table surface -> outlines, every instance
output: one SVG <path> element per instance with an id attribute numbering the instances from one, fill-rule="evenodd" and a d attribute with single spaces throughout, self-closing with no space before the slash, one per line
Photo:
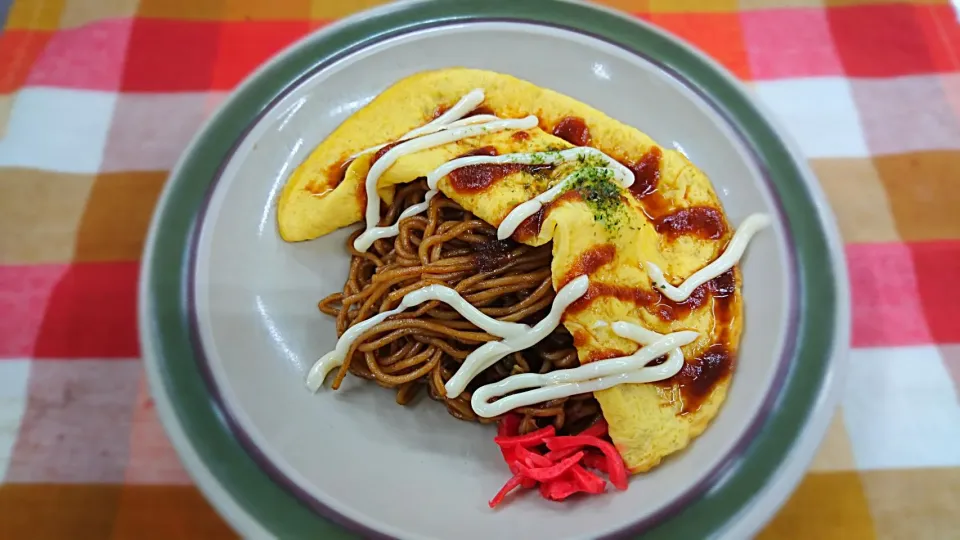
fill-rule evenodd
<path id="1" fill-rule="evenodd" d="M 0 0 L 0 481 L 0 538 L 214 538 L 234 536 L 191 483 L 162 431 L 146 388 L 136 332 L 135 310 L 138 263 L 151 212 L 171 166 L 204 119 L 247 73 L 287 44 L 345 14 L 380 2 L 365 0 Z M 809 159 L 835 211 L 845 243 L 853 300 L 853 348 L 841 408 L 807 477 L 761 536 L 765 538 L 960 538 L 960 289 L 944 283 L 960 273 L 960 28 L 957 11 L 947 1 L 777 0 L 606 0 L 611 4 L 690 40 L 747 82 L 794 136 Z"/>

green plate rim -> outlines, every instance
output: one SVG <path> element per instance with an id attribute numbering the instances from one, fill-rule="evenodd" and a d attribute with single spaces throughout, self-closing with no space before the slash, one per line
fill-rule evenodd
<path id="1" fill-rule="evenodd" d="M 216 504 L 221 494 L 211 494 L 211 481 L 232 498 L 230 521 L 244 532 L 255 530 L 279 537 L 350 537 L 350 533 L 318 515 L 262 470 L 239 442 L 204 376 L 190 320 L 191 250 L 211 186 L 232 149 L 258 117 L 306 73 L 350 53 L 397 34 L 441 24 L 490 20 L 515 20 L 565 28 L 603 39 L 655 61 L 714 103 L 754 149 L 780 201 L 785 225 L 800 260 L 795 261 L 797 336 L 792 355 L 782 371 L 778 396 L 767 403 L 768 416 L 733 464 L 713 475 L 724 480 L 651 528 L 643 527 L 646 538 L 705 537 L 728 526 L 731 520 L 742 514 L 791 453 L 813 410 L 823 405 L 838 351 L 844 348 L 849 321 L 845 283 L 839 282 L 838 271 L 845 273 L 834 226 L 806 169 L 737 82 L 714 63 L 659 30 L 604 9 L 574 3 L 545 0 L 466 2 L 427 0 L 387 6 L 351 17 L 299 42 L 258 70 L 225 102 L 191 144 L 172 173 L 153 219 L 142 266 L 139 322 L 143 352 L 161 419 L 194 477 Z M 326 516 L 368 536 L 375 532 L 339 516 Z M 642 532 L 636 526 L 616 532 L 618 536 Z M 821 260 L 827 254 L 830 265 L 802 263 Z"/>

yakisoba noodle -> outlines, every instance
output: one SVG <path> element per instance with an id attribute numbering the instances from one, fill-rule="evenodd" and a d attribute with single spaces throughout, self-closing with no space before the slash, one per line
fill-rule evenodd
<path id="1" fill-rule="evenodd" d="M 335 317 L 339 336 L 353 324 L 398 306 L 405 294 L 432 284 L 442 284 L 452 288 L 484 313 L 499 320 L 511 322 L 536 322 L 549 310 L 555 295 L 550 278 L 551 246 L 531 247 L 509 241 L 497 241 L 496 229 L 444 197 L 434 197 L 425 215 L 406 218 L 399 223 L 399 234 L 394 238 L 377 240 L 366 253 L 355 250 L 352 242 L 363 231 L 357 230 L 345 243 L 353 258 L 343 292 L 330 295 L 318 303 L 322 312 Z M 580 365 L 570 334 L 561 326 L 534 348 L 514 353 L 483 372 L 456 398 L 446 398 L 443 385 L 451 378 L 468 354 L 480 344 L 500 339 L 481 330 L 443 303 L 433 301 L 399 314 L 363 333 L 353 344 L 331 385 L 337 389 L 348 372 L 396 391 L 397 404 L 407 405 L 422 389 L 432 398 L 445 403 L 451 415 L 464 420 L 488 422 L 497 420 L 478 417 L 470 407 L 471 390 L 518 373 L 544 373 Z M 591 394 L 553 400 L 515 410 L 524 417 L 519 428 L 524 433 L 549 424 L 562 431 L 575 430 L 596 420 L 601 410 Z M 424 180 L 400 187 L 380 223 L 392 224 L 407 207 L 422 201 L 428 189 Z"/>

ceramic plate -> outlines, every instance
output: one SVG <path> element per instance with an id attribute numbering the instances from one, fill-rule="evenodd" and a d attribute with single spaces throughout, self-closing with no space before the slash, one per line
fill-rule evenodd
<path id="1" fill-rule="evenodd" d="M 297 43 L 251 76 L 227 101 L 196 138 L 173 173 L 157 210 L 144 260 L 140 313 L 141 339 L 160 416 L 188 469 L 219 511 L 243 534 L 282 537 L 360 535 L 414 538 L 590 538 L 644 533 L 652 537 L 743 536 L 755 532 L 790 493 L 812 456 L 833 411 L 839 359 L 847 344 L 848 311 L 845 272 L 836 232 L 819 189 L 799 157 L 733 79 L 714 64 L 662 32 L 612 12 L 571 2 L 497 0 L 480 3 L 418 2 L 388 6 L 347 19 Z M 308 393 L 303 384 L 305 370 L 337 341 L 333 321 L 316 310 L 316 301 L 342 287 L 349 259 L 343 247 L 346 230 L 309 242 L 288 245 L 276 234 L 276 198 L 290 172 L 341 122 L 392 83 L 417 71 L 463 65 L 508 73 L 577 98 L 683 152 L 710 176 L 733 225 L 757 210 L 773 215 L 777 226 L 756 237 L 742 265 L 746 324 L 735 377 L 726 403 L 708 431 L 650 474 L 633 477 L 629 491 L 556 504 L 534 497 L 518 497 L 496 512 L 485 505 L 508 475 L 489 428 L 455 420 L 439 405 L 423 398 L 412 407 L 396 407 L 393 393 L 353 379 L 339 392 Z"/>

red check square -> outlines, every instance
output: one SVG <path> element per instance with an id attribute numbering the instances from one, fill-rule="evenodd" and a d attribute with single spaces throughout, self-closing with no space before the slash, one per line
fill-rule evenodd
<path id="1" fill-rule="evenodd" d="M 33 68 L 37 58 L 42 54 L 52 36 L 52 32 L 44 31 L 18 30 L 9 30 L 3 31 L 0 27 L 0 94 L 12 93 L 23 86 Z"/>
<path id="2" fill-rule="evenodd" d="M 918 20 L 936 68 L 941 72 L 960 71 L 960 26 L 957 19 L 959 14 L 949 5 L 929 5 L 918 11 Z"/>
<path id="3" fill-rule="evenodd" d="M 901 243 L 861 243 L 847 245 L 845 249 L 851 290 L 852 316 L 852 347 L 886 347 L 925 344 L 932 342 L 931 333 L 918 292 L 920 278 L 915 268 L 908 245 Z"/>
<path id="4" fill-rule="evenodd" d="M 139 356 L 139 349 L 136 320 L 136 298 L 139 263 L 135 262 L 120 263 L 81 263 L 72 265 L 53 289 L 49 299 L 35 344 L 34 357 L 41 358 L 127 358 Z"/>
<path id="5" fill-rule="evenodd" d="M 29 357 L 34 347 L 44 321 L 45 310 L 57 285 L 63 278 L 69 267 L 62 265 L 0 265 L 0 358 Z"/>
<path id="6" fill-rule="evenodd" d="M 691 13 L 687 14 L 667 13 L 652 13 L 649 18 L 651 22 L 673 33 L 695 45 L 742 79 L 748 79 L 750 75 L 744 37 L 740 18 L 738 13 Z"/>
<path id="7" fill-rule="evenodd" d="M 752 72 L 755 79 L 776 79 L 794 77 L 841 75 L 843 70 L 830 34 L 830 30 L 824 10 L 798 9 L 758 10 L 742 12 L 743 29 Z"/>
<path id="8" fill-rule="evenodd" d="M 290 44 L 305 35 L 311 30 L 309 21 L 303 21 L 281 21 L 230 22 L 224 23 L 219 34 L 219 52 L 214 70 L 212 89 L 230 90 L 261 64 Z"/>
<path id="9" fill-rule="evenodd" d="M 913 258 L 919 294 L 934 343 L 960 343 L 960 288 L 950 285 L 960 273 L 960 241 L 953 240 L 908 243 Z"/>
<path id="10" fill-rule="evenodd" d="M 27 81 L 28 85 L 112 91 L 119 90 L 132 19 L 108 19 L 87 24 L 78 28 L 60 30 L 54 34 L 44 52 L 38 58 Z"/>
<path id="11" fill-rule="evenodd" d="M 888 5 L 870 5 L 833 8 L 826 10 L 833 38 L 846 75 L 854 77 L 892 77 L 915 74 L 927 74 L 935 71 L 936 67 L 924 35 L 924 29 L 918 21 L 918 8 L 913 6 L 892 4 Z"/>
<path id="12" fill-rule="evenodd" d="M 122 89 L 126 91 L 155 92 L 194 91 L 207 91 L 210 87 L 217 55 L 220 26 L 220 22 L 147 19 L 137 18 L 133 23 L 124 70 Z"/>

